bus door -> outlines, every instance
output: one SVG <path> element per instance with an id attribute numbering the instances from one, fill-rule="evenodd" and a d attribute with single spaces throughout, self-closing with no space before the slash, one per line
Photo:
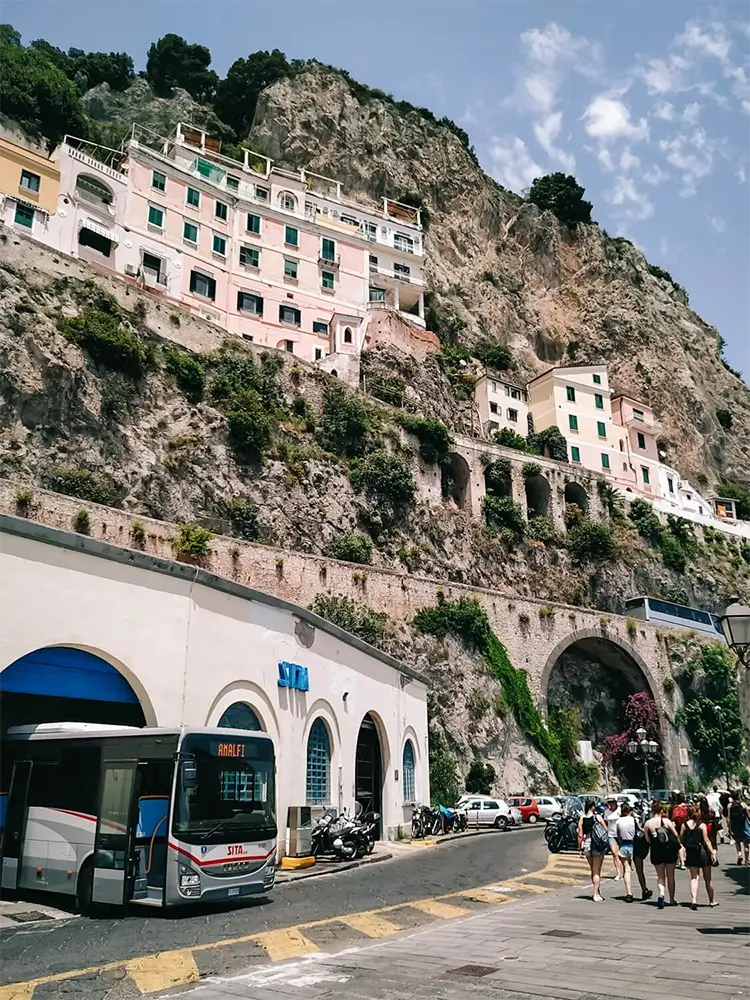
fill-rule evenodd
<path id="1" fill-rule="evenodd" d="M 137 760 L 104 761 L 102 765 L 101 790 L 94 850 L 94 866 L 92 899 L 95 903 L 121 905 L 128 901 L 132 894 L 134 872 L 133 841 L 135 830 L 135 783 Z"/>
<path id="2" fill-rule="evenodd" d="M 19 883 L 28 809 L 27 804 L 32 765 L 31 761 L 16 761 L 13 768 L 6 809 L 5 821 L 2 840 L 2 869 L 1 884 L 4 889 L 16 889 Z"/>

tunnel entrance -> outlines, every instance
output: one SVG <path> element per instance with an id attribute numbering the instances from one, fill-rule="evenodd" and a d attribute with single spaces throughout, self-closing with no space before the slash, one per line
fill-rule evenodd
<path id="1" fill-rule="evenodd" d="M 465 459 L 457 453 L 450 453 L 447 462 L 441 467 L 441 479 L 442 495 L 444 499 L 452 499 L 460 510 L 470 511 L 469 490 L 469 482 L 470 476 L 469 467 Z"/>
<path id="2" fill-rule="evenodd" d="M 86 650 L 65 646 L 54 646 L 38 649 L 19 658 L 0 672 L 0 718 L 3 733 L 11 726 L 36 724 L 46 722 L 88 722 L 115 725 L 144 727 L 146 720 L 139 699 L 127 680 L 117 669 L 100 656 Z"/>
<path id="3" fill-rule="evenodd" d="M 585 515 L 588 511 L 588 497 L 585 489 L 579 483 L 573 482 L 568 482 L 565 486 L 564 495 L 565 505 L 576 505 Z"/>
<path id="4" fill-rule="evenodd" d="M 550 489 L 548 480 L 539 473 L 525 476 L 525 489 L 528 518 L 547 517 L 549 513 Z"/>

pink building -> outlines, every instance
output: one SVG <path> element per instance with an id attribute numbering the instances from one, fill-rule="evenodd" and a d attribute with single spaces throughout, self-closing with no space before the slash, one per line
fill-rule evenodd
<path id="1" fill-rule="evenodd" d="M 187 308 L 238 336 L 318 362 L 329 355 L 359 354 L 364 343 L 368 321 L 374 310 L 390 310 L 424 329 L 424 242 L 418 209 L 385 198 L 380 205 L 365 205 L 344 199 L 339 181 L 305 172 L 277 168 L 270 159 L 245 149 L 242 162 L 222 156 L 219 142 L 199 130 L 180 125 L 169 140 L 137 125 L 121 151 L 107 150 L 67 137 L 57 153 L 62 180 L 57 215 L 50 220 L 49 243 L 56 249 L 110 269 Z"/>
<path id="2" fill-rule="evenodd" d="M 657 441 L 661 428 L 654 418 L 653 410 L 644 404 L 625 395 L 618 395 L 611 399 L 613 427 L 618 442 L 619 454 L 614 454 L 612 474 L 618 482 L 645 495 L 656 498 L 660 497 L 659 460 Z"/>

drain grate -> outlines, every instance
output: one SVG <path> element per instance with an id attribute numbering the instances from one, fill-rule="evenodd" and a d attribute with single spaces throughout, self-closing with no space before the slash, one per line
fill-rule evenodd
<path id="1" fill-rule="evenodd" d="M 12 920 L 19 923 L 40 921 L 53 919 L 51 916 L 40 911 L 26 911 L 19 913 L 10 913 L 6 915 Z"/>
<path id="2" fill-rule="evenodd" d="M 452 970 L 448 970 L 448 974 L 464 976 L 474 978 L 482 978 L 498 971 L 498 967 L 491 967 L 479 965 L 473 965 L 469 964 Z"/>
<path id="3" fill-rule="evenodd" d="M 581 936 L 581 932 L 563 929 L 554 929 L 547 932 L 543 932 L 542 936 L 548 936 L 562 938 L 570 938 L 578 936 Z"/>

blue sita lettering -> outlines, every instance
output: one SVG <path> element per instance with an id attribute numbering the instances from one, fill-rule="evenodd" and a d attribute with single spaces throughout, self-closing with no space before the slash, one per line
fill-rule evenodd
<path id="1" fill-rule="evenodd" d="M 279 671 L 278 686 L 305 692 L 309 690 L 309 682 L 308 669 L 297 664 L 283 661 L 279 663 Z"/>

